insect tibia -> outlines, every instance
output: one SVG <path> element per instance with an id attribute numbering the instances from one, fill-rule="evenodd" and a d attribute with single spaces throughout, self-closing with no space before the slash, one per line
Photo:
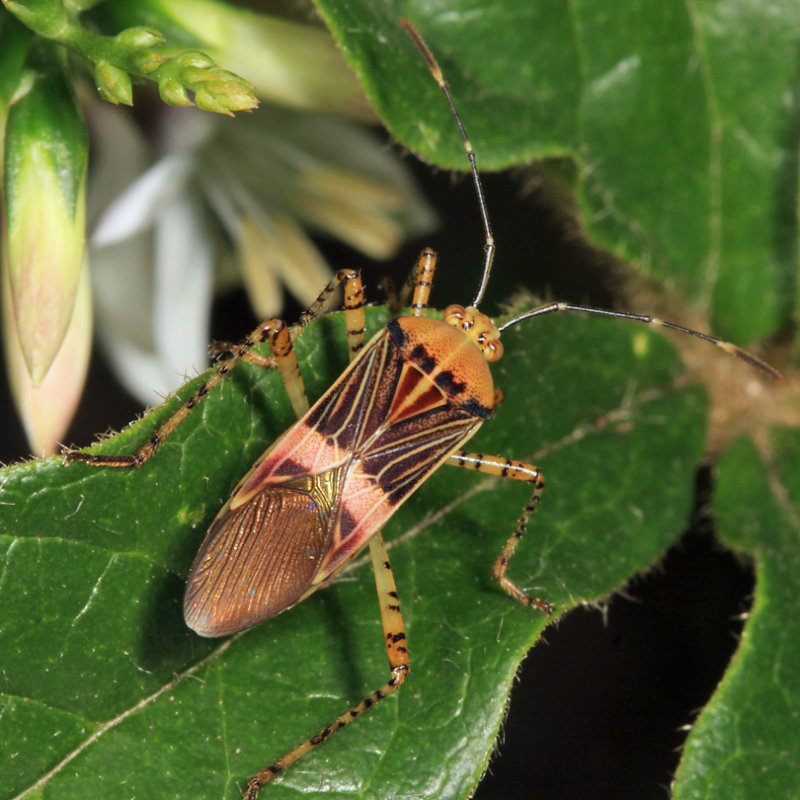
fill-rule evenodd
<path id="1" fill-rule="evenodd" d="M 127 455 L 102 455 L 86 453 L 76 450 L 64 449 L 61 454 L 64 458 L 64 465 L 77 461 L 85 463 L 91 466 L 114 467 L 140 467 L 146 459 L 137 456 L 137 454 Z"/>

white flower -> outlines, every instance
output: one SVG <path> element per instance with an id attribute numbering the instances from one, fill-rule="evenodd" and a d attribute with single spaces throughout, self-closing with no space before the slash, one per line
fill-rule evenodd
<path id="1" fill-rule="evenodd" d="M 407 236 L 422 234 L 433 225 L 433 214 L 413 186 L 398 158 L 362 127 L 339 119 L 266 106 L 251 114 L 222 119 L 191 109 L 160 108 L 153 152 L 127 111 L 96 103 L 86 112 L 95 138 L 89 187 L 90 257 L 99 338 L 121 382 L 135 396 L 150 405 L 180 385 L 185 375 L 206 365 L 212 292 L 231 253 L 258 317 L 265 319 L 280 313 L 281 283 L 305 306 L 311 303 L 332 273 L 309 238 L 306 229 L 335 236 L 375 259 L 389 258 Z"/>

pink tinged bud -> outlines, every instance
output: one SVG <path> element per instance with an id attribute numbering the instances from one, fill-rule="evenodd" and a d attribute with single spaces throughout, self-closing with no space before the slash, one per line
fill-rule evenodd
<path id="1" fill-rule="evenodd" d="M 70 84 L 63 70 L 62 55 L 49 43 L 41 41 L 32 45 L 28 61 L 25 90 L 18 93 L 10 109 L 6 128 L 5 191 L 7 218 L 7 282 L 20 351 L 34 386 L 41 384 L 62 344 L 72 317 L 84 254 L 87 136 Z"/>
<path id="2" fill-rule="evenodd" d="M 3 339 L 10 385 L 18 413 L 23 424 L 32 453 L 37 456 L 52 454 L 63 439 L 80 400 L 90 358 L 92 334 L 91 303 L 91 289 L 87 269 L 83 269 L 79 280 L 74 308 L 63 342 L 42 382 L 36 387 L 30 376 L 17 334 L 7 277 L 7 273 L 3 273 Z"/>

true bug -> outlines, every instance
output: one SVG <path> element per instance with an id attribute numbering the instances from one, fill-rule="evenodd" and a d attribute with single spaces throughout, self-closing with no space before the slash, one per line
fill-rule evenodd
<path id="1" fill-rule="evenodd" d="M 498 327 L 478 309 L 491 273 L 495 247 L 475 156 L 447 84 L 430 50 L 410 23 L 402 21 L 448 101 L 462 137 L 478 199 L 485 238 L 482 278 L 471 306 L 449 305 L 441 322 L 424 316 L 436 263 L 436 253 L 425 248 L 415 267 L 410 314 L 393 319 L 364 346 L 364 295 L 359 273 L 342 269 L 293 327 L 275 319 L 262 323 L 238 345 L 224 349 L 221 366 L 133 455 L 97 455 L 68 450 L 66 460 L 111 467 L 142 466 L 182 420 L 242 359 L 278 369 L 299 420 L 257 460 L 213 521 L 193 564 L 186 589 L 184 612 L 187 625 L 204 637 L 224 636 L 249 628 L 295 605 L 323 585 L 368 544 L 381 605 L 382 623 L 391 676 L 384 685 L 335 719 L 332 723 L 251 778 L 245 796 L 253 800 L 268 781 L 337 730 L 400 687 L 410 670 L 395 582 L 379 530 L 397 508 L 436 468 L 446 463 L 531 483 L 533 488 L 515 528 L 494 565 L 493 575 L 516 600 L 551 614 L 548 602 L 530 597 L 506 575 L 508 565 L 542 493 L 544 481 L 540 468 L 528 463 L 470 453 L 460 448 L 491 415 L 497 398 L 488 364 L 502 357 L 501 330 L 531 317 L 557 312 L 582 312 L 612 316 L 681 331 L 708 341 L 777 378 L 774 369 L 731 343 L 653 317 L 552 302 L 530 310 Z M 323 313 L 335 288 L 342 285 L 351 364 L 310 410 L 292 344 L 307 324 Z M 252 348 L 265 341 L 272 347 L 270 356 L 259 355 Z"/>

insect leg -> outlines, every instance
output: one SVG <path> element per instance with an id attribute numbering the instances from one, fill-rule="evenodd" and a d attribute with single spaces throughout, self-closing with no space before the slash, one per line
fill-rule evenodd
<path id="1" fill-rule="evenodd" d="M 278 368 L 293 408 L 299 418 L 307 409 L 308 404 L 293 345 L 305 326 L 323 314 L 329 298 L 340 284 L 345 284 L 345 317 L 348 330 L 348 340 L 351 357 L 363 346 L 364 330 L 364 295 L 360 274 L 355 270 L 340 270 L 323 290 L 308 310 L 302 314 L 298 322 L 289 328 L 282 320 L 274 319 L 263 322 L 241 341 L 233 345 L 218 343 L 214 347 L 223 360 L 218 367 L 179 409 L 133 454 L 125 455 L 83 453 L 77 450 L 68 449 L 62 452 L 67 462 L 82 461 L 93 466 L 121 467 L 140 466 L 150 458 L 161 443 L 170 435 L 195 407 L 201 403 L 213 388 L 223 380 L 239 361 L 247 360 L 267 368 Z M 273 352 L 266 356 L 255 353 L 253 347 L 267 341 Z"/>
<path id="2" fill-rule="evenodd" d="M 340 285 L 344 284 L 344 306 L 348 337 L 348 343 L 351 360 L 363 345 L 365 327 L 363 309 L 365 305 L 363 286 L 359 270 L 339 270 L 320 293 L 309 308 L 301 314 L 299 320 L 289 328 L 292 342 L 296 340 L 306 326 L 325 314 L 331 297 Z M 216 360 L 227 361 L 231 359 L 237 348 L 236 344 L 225 342 L 215 342 L 211 345 L 210 354 Z M 272 355 L 262 355 L 252 350 L 243 355 L 243 359 L 268 369 L 277 367 Z"/>
<path id="3" fill-rule="evenodd" d="M 435 252 L 430 248 L 424 248 L 417 261 L 415 268 L 410 277 L 414 279 L 414 287 L 411 308 L 411 316 L 423 316 L 428 305 L 433 278 L 435 270 L 437 257 Z"/>
<path id="4" fill-rule="evenodd" d="M 377 533 L 369 542 L 371 559 L 380 603 L 384 640 L 391 673 L 389 681 L 339 716 L 316 734 L 252 777 L 248 783 L 245 800 L 255 800 L 260 789 L 276 775 L 377 703 L 396 691 L 403 682 L 409 670 L 409 658 L 395 583 L 386 551 L 381 535 Z"/>
<path id="5" fill-rule="evenodd" d="M 345 320 L 347 332 L 349 358 L 351 362 L 364 346 L 365 326 L 365 319 L 364 308 L 365 302 L 363 285 L 358 271 L 342 271 L 336 274 L 344 284 L 344 298 Z"/>
<path id="6" fill-rule="evenodd" d="M 537 506 L 545 485 L 544 478 L 539 468 L 531 464 L 496 456 L 487 456 L 460 450 L 449 456 L 447 463 L 452 465 L 475 470 L 484 473 L 526 482 L 533 484 L 533 491 L 517 522 L 516 526 L 493 567 L 493 576 L 509 594 L 522 604 L 538 608 L 549 616 L 552 611 L 550 604 L 538 598 L 530 597 L 506 575 L 507 568 L 519 542 L 526 530 L 530 518 Z"/>
<path id="7" fill-rule="evenodd" d="M 378 286 L 385 292 L 387 305 L 393 313 L 398 313 L 408 305 L 413 291 L 414 296 L 411 306 L 411 316 L 422 316 L 428 304 L 430 289 L 436 264 L 436 253 L 430 248 L 424 248 L 407 277 L 400 291 L 396 291 L 394 281 L 390 278 L 384 278 Z"/>
<path id="8" fill-rule="evenodd" d="M 349 354 L 351 360 L 363 346 L 365 326 L 363 309 L 365 304 L 363 284 L 358 270 L 339 270 L 333 277 L 308 309 L 300 315 L 299 321 L 291 326 L 290 333 L 292 341 L 296 340 L 306 326 L 324 314 L 328 308 L 331 296 L 340 285 L 344 285 L 344 299 L 345 321 L 347 328 Z"/>
<path id="9" fill-rule="evenodd" d="M 297 404 L 303 402 L 307 405 L 289 330 L 282 320 L 274 319 L 262 323 L 231 350 L 231 354 L 203 383 L 149 438 L 134 454 L 125 455 L 84 453 L 76 450 L 65 450 L 63 454 L 67 462 L 82 461 L 93 466 L 123 467 L 142 466 L 153 454 L 157 448 L 178 426 L 196 406 L 200 404 L 214 387 L 221 382 L 239 361 L 244 359 L 254 346 L 265 341 L 269 342 L 273 352 L 270 364 L 278 369 L 283 379 L 293 406 L 297 411 Z M 300 381 L 299 392 L 296 382 Z"/>

